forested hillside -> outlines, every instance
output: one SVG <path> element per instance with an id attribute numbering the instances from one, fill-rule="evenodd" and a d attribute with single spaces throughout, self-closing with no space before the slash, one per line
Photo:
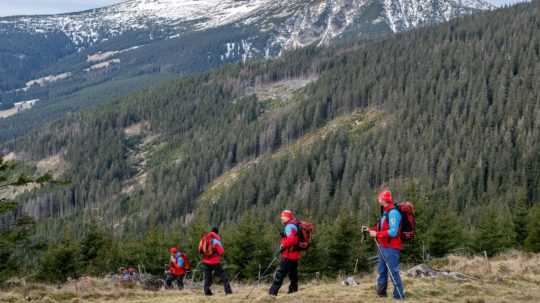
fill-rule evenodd
<path id="1" fill-rule="evenodd" d="M 373 195 L 382 186 L 389 185 L 400 199 L 410 199 L 419 207 L 421 240 L 437 255 L 462 246 L 491 253 L 527 242 L 528 209 L 540 201 L 540 4 L 536 2 L 457 19 L 449 23 L 401 34 L 387 40 L 354 44 L 332 49 L 309 48 L 289 53 L 279 60 L 231 65 L 209 73 L 181 79 L 158 88 L 131 95 L 101 109 L 74 114 L 6 147 L 20 157 L 37 161 L 53 157 L 64 164 L 63 176 L 72 182 L 64 188 L 43 189 L 23 197 L 18 212 L 38 217 L 40 236 L 55 238 L 66 225 L 80 228 L 93 219 L 117 235 L 134 235 L 156 226 L 167 228 L 192 223 L 206 214 L 211 223 L 226 225 L 239 220 L 245 214 L 261 217 L 262 222 L 275 222 L 279 210 L 287 207 L 316 222 L 333 224 L 346 235 L 377 212 Z M 341 245 L 330 237 L 324 245 Z M 497 241 L 485 241 L 489 232 Z M 327 265 L 334 270 L 342 265 Z"/>
<path id="2" fill-rule="evenodd" d="M 60 118 L 65 114 L 108 102 L 115 97 L 122 96 L 155 85 L 163 80 L 205 71 L 226 64 L 279 57 L 283 52 L 311 45 L 325 46 L 337 44 L 347 40 L 365 40 L 447 21 L 459 16 L 495 8 L 483 0 L 456 1 L 450 0 L 261 0 L 216 0 L 194 1 L 162 0 L 124 0 L 112 5 L 85 11 L 54 15 L 0 17 L 0 138 L 0 142 L 22 136 L 33 129 Z M 36 106 L 23 112 L 11 111 L 17 103 L 38 99 Z"/>

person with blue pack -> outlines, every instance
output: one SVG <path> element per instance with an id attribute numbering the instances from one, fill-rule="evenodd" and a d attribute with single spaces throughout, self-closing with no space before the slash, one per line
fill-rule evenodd
<path id="1" fill-rule="evenodd" d="M 181 291 L 184 287 L 184 279 L 186 272 L 190 268 L 189 263 L 187 260 L 187 256 L 183 253 L 179 251 L 176 247 L 169 248 L 170 255 L 170 259 L 166 277 L 165 282 L 167 288 L 171 289 L 174 281 Z"/>
<path id="2" fill-rule="evenodd" d="M 401 227 L 402 215 L 395 205 L 390 190 L 384 190 L 378 196 L 378 202 L 381 206 L 381 217 L 379 221 L 374 227 L 366 229 L 375 240 L 378 251 L 378 276 L 376 288 L 377 294 L 381 297 L 387 297 L 387 291 L 388 277 L 392 281 L 394 288 L 393 295 L 394 299 L 405 299 L 403 285 L 400 276 L 400 255 L 403 245 L 401 235 Z"/>

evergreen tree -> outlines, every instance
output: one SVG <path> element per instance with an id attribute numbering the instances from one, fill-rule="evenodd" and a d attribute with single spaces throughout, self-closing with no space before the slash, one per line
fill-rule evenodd
<path id="1" fill-rule="evenodd" d="M 63 240 L 59 243 L 50 245 L 42 258 L 37 277 L 42 280 L 53 282 L 66 282 L 68 278 L 78 278 L 82 272 L 80 254 L 80 246 L 73 240 L 71 235 L 65 234 Z"/>
<path id="2" fill-rule="evenodd" d="M 492 207 L 488 207 L 484 211 L 479 224 L 475 239 L 475 245 L 478 252 L 486 252 L 488 256 L 492 256 L 511 247 L 515 244 L 515 231 L 511 219 L 507 216 L 502 214 Z"/>
<path id="3" fill-rule="evenodd" d="M 361 230 L 360 225 L 356 219 L 347 214 L 341 214 L 332 225 L 326 236 L 326 248 L 327 252 L 326 271 L 330 273 L 340 273 L 338 272 L 348 273 L 352 272 L 354 268 L 356 253 L 360 244 L 360 238 Z"/>
<path id="4" fill-rule="evenodd" d="M 141 243 L 140 247 L 135 251 L 127 252 L 136 255 L 138 261 L 137 265 L 141 265 L 146 272 L 154 274 L 162 274 L 165 267 L 169 262 L 169 254 L 164 235 L 162 231 L 156 228 L 157 229 L 150 229 Z"/>
<path id="5" fill-rule="evenodd" d="M 35 231 L 35 222 L 33 218 L 26 216 L 18 218 L 13 227 L 0 233 L 0 282 L 14 275 L 33 272 L 36 266 L 39 262 L 38 254 L 40 253 L 39 248 L 39 242 L 35 243 L 31 237 Z"/>
<path id="6" fill-rule="evenodd" d="M 260 218 L 255 219 L 251 216 L 247 214 L 238 224 L 232 227 L 228 227 L 228 231 L 225 237 L 227 253 L 225 256 L 227 263 L 237 274 L 239 279 L 256 279 L 260 269 L 264 270 L 272 259 L 272 246 L 265 231 L 269 229 Z"/>
<path id="7" fill-rule="evenodd" d="M 421 188 L 418 181 L 413 181 L 405 184 L 402 189 L 400 186 L 395 192 L 400 193 L 403 200 L 409 201 L 414 205 L 415 211 L 415 236 L 412 241 L 404 243 L 404 249 L 401 258 L 404 262 L 416 263 L 425 262 L 424 258 L 427 251 L 428 232 L 431 230 L 433 221 L 434 211 L 433 207 L 429 207 L 437 202 L 426 195 L 428 191 Z"/>
<path id="8" fill-rule="evenodd" d="M 457 216 L 452 210 L 445 208 L 446 209 L 439 210 L 433 219 L 427 239 L 427 243 L 430 254 L 436 257 L 441 257 L 452 251 L 453 249 L 464 246 L 462 225 Z"/>
<path id="9" fill-rule="evenodd" d="M 526 250 L 533 252 L 540 252 L 540 205 L 537 205 L 531 208 L 529 212 L 527 230 L 528 228 L 528 235 L 524 242 L 524 246 Z"/>
<path id="10" fill-rule="evenodd" d="M 526 190 L 522 189 L 516 190 L 516 200 L 512 209 L 512 214 L 513 224 L 515 228 L 516 241 L 519 246 L 523 246 L 524 242 L 527 237 L 528 230 L 528 226 L 527 226 L 529 210 L 528 210 Z"/>
<path id="11" fill-rule="evenodd" d="M 324 247 L 324 243 L 321 236 L 325 233 L 326 229 L 324 226 L 317 226 L 316 235 L 313 239 L 308 250 L 302 253 L 302 259 L 299 266 L 300 266 L 299 271 L 306 274 L 310 276 L 316 273 L 328 273 L 326 261 L 328 260 L 327 255 L 327 251 Z"/>
<path id="12" fill-rule="evenodd" d="M 80 244 L 81 248 L 81 260 L 86 272 L 95 275 L 103 274 L 111 270 L 112 252 L 112 240 L 104 231 L 100 230 L 96 224 L 92 223 L 89 227 L 86 235 L 82 240 Z"/>

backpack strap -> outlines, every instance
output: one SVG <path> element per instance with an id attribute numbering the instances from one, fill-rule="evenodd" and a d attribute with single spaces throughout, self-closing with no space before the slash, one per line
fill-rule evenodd
<path id="1" fill-rule="evenodd" d="M 381 231 L 382 227 L 381 222 L 384 215 L 384 210 L 383 206 L 380 206 L 380 215 L 379 219 L 377 223 L 377 231 Z"/>

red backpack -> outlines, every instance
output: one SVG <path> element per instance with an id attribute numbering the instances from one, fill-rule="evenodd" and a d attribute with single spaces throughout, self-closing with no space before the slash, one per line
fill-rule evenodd
<path id="1" fill-rule="evenodd" d="M 210 233 L 205 235 L 201 238 L 201 239 L 199 243 L 198 249 L 201 254 L 205 256 L 211 256 L 215 253 L 214 248 L 212 244 L 212 237 Z"/>
<path id="2" fill-rule="evenodd" d="M 402 201 L 404 202 L 399 202 L 395 204 L 395 208 L 400 212 L 401 216 L 400 231 L 401 231 L 400 236 L 403 241 L 409 241 L 413 239 L 415 235 L 415 209 L 412 203 L 408 201 Z"/>
<path id="3" fill-rule="evenodd" d="M 304 221 L 298 221 L 294 223 L 297 227 L 298 229 L 298 233 L 299 241 L 296 248 L 301 251 L 307 250 L 310 246 L 312 240 L 312 236 L 314 232 L 315 226 L 315 225 L 310 222 Z"/>

